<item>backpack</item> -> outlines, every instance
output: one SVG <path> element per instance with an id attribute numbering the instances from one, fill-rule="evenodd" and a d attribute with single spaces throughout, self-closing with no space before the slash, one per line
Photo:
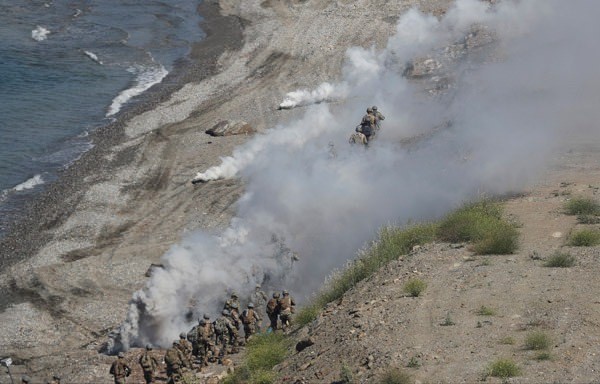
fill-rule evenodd
<path id="1" fill-rule="evenodd" d="M 223 334 L 227 332 L 227 327 L 223 318 L 220 318 L 215 321 L 214 326 L 215 332 L 218 334 Z"/>
<path id="2" fill-rule="evenodd" d="M 145 354 L 141 356 L 140 361 L 141 366 L 145 369 L 152 369 L 152 359 L 150 355 L 146 353 Z"/>
<path id="3" fill-rule="evenodd" d="M 267 304 L 267 312 L 268 314 L 272 314 L 276 313 L 276 311 L 278 304 L 277 300 L 271 298 Z"/>

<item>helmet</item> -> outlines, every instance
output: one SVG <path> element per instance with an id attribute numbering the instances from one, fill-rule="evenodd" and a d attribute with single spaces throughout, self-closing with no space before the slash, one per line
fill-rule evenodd
<path id="1" fill-rule="evenodd" d="M 230 312 L 226 309 L 225 308 L 222 312 L 222 315 L 227 316 L 231 315 L 230 314 Z"/>
<path id="2" fill-rule="evenodd" d="M 273 298 L 279 298 L 280 296 L 281 295 L 277 292 L 274 292 L 273 294 Z"/>
<path id="3" fill-rule="evenodd" d="M 287 295 L 290 293 L 286 290 L 283 290 L 282 294 L 283 292 L 283 295 Z"/>
<path id="4" fill-rule="evenodd" d="M 366 111 L 368 112 L 366 113 L 370 113 L 374 111 L 373 110 L 371 107 L 368 107 Z"/>
<path id="5" fill-rule="evenodd" d="M 372 110 L 375 111 L 377 111 L 378 107 L 377 109 L 377 106 L 372 106 Z"/>
<path id="6" fill-rule="evenodd" d="M 206 320 L 203 318 L 199 320 L 199 324 L 201 325 L 205 325 L 206 324 Z"/>
<path id="7" fill-rule="evenodd" d="M 124 358 L 124 356 L 125 356 L 123 352 L 119 352 L 118 355 L 119 358 Z"/>
<path id="8" fill-rule="evenodd" d="M 254 308 L 254 305 L 251 301 L 248 305 L 248 308 Z"/>
<path id="9" fill-rule="evenodd" d="M 259 289 L 257 288 L 261 288 L 261 285 L 260 284 L 256 284 L 255 287 L 255 288 Z"/>
<path id="10" fill-rule="evenodd" d="M 184 339 L 186 338 L 186 334 L 187 333 L 183 332 L 181 334 L 180 332 L 180 336 L 179 334 L 180 339 Z"/>
<path id="11" fill-rule="evenodd" d="M 234 298 L 238 298 L 238 296 L 236 292 L 235 291 L 231 293 L 231 297 Z"/>
<path id="12" fill-rule="evenodd" d="M 146 350 L 152 350 L 152 346 L 149 344 L 148 344 L 145 346 Z"/>
<path id="13" fill-rule="evenodd" d="M 210 319 L 210 316 L 209 315 L 205 313 L 203 316 L 203 319 L 208 320 Z"/>

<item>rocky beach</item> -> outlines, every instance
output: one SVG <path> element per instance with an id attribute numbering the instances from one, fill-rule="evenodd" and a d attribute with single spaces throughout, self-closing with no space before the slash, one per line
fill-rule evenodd
<path id="1" fill-rule="evenodd" d="M 269 0 L 259 1 L 215 0 L 202 2 L 198 11 L 204 18 L 202 29 L 208 34 L 161 84 L 150 89 L 140 100 L 120 113 L 117 122 L 93 133 L 94 147 L 50 185 L 28 206 L 23 218 L 0 240 L 0 324 L 0 357 L 12 357 L 14 375 L 26 373 L 40 382 L 59 373 L 67 383 L 112 383 L 108 370 L 114 358 L 107 353 L 111 338 L 127 316 L 132 295 L 147 284 L 153 265 L 161 264 L 163 255 L 195 231 L 218 234 L 230 225 L 246 189 L 243 178 L 224 178 L 192 185 L 197 174 L 217 165 L 253 137 L 301 119 L 309 107 L 280 108 L 289 92 L 342 81 L 349 47 L 377 50 L 385 48 L 396 31 L 399 18 L 413 7 L 435 19 L 443 17 L 455 2 L 450 0 L 357 1 Z M 561 182 L 572 183 L 569 192 L 595 196 L 600 180 L 597 136 L 581 133 L 553 146 L 535 177 L 514 181 L 515 188 L 491 188 L 492 192 L 520 192 L 517 198 L 508 203 L 510 212 L 525 222 L 522 251 L 505 263 L 531 274 L 530 252 L 547 252 L 559 246 L 576 222 L 555 214 L 569 194 L 551 195 Z M 477 268 L 466 262 L 467 250 L 435 245 L 421 251 L 408 267 L 396 263 L 393 271 L 372 281 L 394 292 L 395 275 L 406 276 L 418 270 L 440 279 L 433 291 L 441 293 L 449 282 L 432 270 L 446 271 L 449 265 L 467 275 Z M 424 362 L 435 359 L 435 369 L 418 372 L 419 379 L 433 378 L 437 383 L 461 377 L 460 362 L 426 348 L 429 341 L 418 336 L 420 330 L 410 329 L 417 339 L 401 357 L 389 355 L 378 364 L 389 364 L 391 359 L 407 360 L 414 355 Z M 420 98 L 437 97 L 455 82 L 421 57 L 416 57 L 403 75 L 415 82 Z M 495 36 L 479 26 L 462 38 L 461 47 L 492 62 L 507 54 L 503 45 L 491 56 L 487 50 Z M 212 136 L 204 132 L 225 121 L 240 122 L 247 127 L 242 135 Z M 412 149 L 420 147 L 420 138 L 437 132 L 436 128 L 423 133 L 413 130 L 389 136 Z M 448 61 L 437 58 L 437 66 L 452 66 L 452 60 L 460 61 L 465 52 L 437 47 Z M 459 313 L 460 302 L 456 305 L 418 313 L 423 319 L 434 311 L 433 325 L 448 312 Z M 353 297 L 348 301 L 365 310 L 375 299 L 366 284 L 359 287 L 369 299 Z M 291 378 L 308 359 L 297 355 L 294 361 L 278 369 Z M 595 308 L 586 320 L 591 341 L 597 340 L 599 316 Z M 594 378 L 585 376 L 598 365 L 590 362 L 576 376 L 590 383 Z M 479 291 L 463 298 L 472 308 L 492 301 L 476 301 Z M 583 254 L 585 267 L 595 263 L 597 248 Z M 339 100 L 325 100 L 333 111 L 344 111 Z M 588 298 L 578 301 L 567 294 L 574 308 L 585 308 Z M 477 377 L 478 364 L 469 365 L 468 381 Z M 503 275 L 503 265 L 496 264 L 485 273 Z M 467 163 L 473 154 L 467 150 L 454 156 Z M 545 373 L 526 382 L 548 381 L 554 377 Z M 349 311 L 338 303 L 325 314 Z M 399 311 L 418 310 L 405 303 L 394 307 Z M 518 311 L 520 325 L 528 320 L 521 305 Z M 314 362 L 304 377 L 323 369 Z M 353 352 L 344 359 L 358 361 L 365 356 Z M 508 309 L 502 326 L 511 327 L 511 314 Z M 452 362 L 451 371 L 440 368 L 439 361 Z M 431 217 L 445 212 L 441 207 L 426 212 Z M 512 280 L 497 278 L 501 287 L 516 283 Z M 519 287 L 515 295 L 527 297 L 527 287 Z M 493 305 L 503 309 L 514 296 Z M 340 347 L 349 351 L 356 346 L 340 341 Z M 460 283 L 483 286 L 485 279 Z M 485 343 L 472 334 L 468 343 Z M 342 326 L 323 321 L 323 329 Z M 435 255 L 435 262 L 428 263 L 426 252 Z M 589 271 L 578 278 L 594 280 Z M 405 117 L 401 112 L 390 111 L 392 116 Z M 528 161 L 539 162 L 534 153 Z M 317 378 L 306 382 L 329 382 Z M 0 373 L 0 383 L 9 380 Z M 447 206 L 462 199 L 456 196 Z M 337 379 L 330 371 L 327 380 Z M 489 166 L 490 180 L 495 169 Z M 390 95 L 377 95 L 379 101 Z M 590 346 L 589 353 L 600 353 Z M 557 315 L 552 324 L 561 323 Z M 441 126 L 439 120 L 429 126 Z M 485 1 L 486 7 L 497 3 Z M 347 143 L 344 136 L 337 143 Z"/>

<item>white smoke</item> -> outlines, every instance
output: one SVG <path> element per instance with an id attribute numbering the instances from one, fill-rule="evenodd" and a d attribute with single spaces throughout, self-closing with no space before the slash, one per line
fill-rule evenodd
<path id="1" fill-rule="evenodd" d="M 286 96 L 283 102 L 281 102 L 278 108 L 281 109 L 289 109 L 301 106 L 323 102 L 329 102 L 345 98 L 348 90 L 347 84 L 342 83 L 335 85 L 326 82 L 319 85 L 316 89 L 311 91 L 304 89 L 289 92 Z"/>
<path id="2" fill-rule="evenodd" d="M 235 150 L 233 155 L 222 159 L 222 164 L 197 175 L 202 181 L 240 176 L 245 181 L 246 192 L 237 205 L 237 213 L 228 230 L 217 236 L 197 232 L 163 256 L 165 268 L 152 275 L 145 288 L 135 294 L 120 336 L 118 348 L 148 342 L 165 345 L 190 326 L 190 319 L 205 311 L 215 314 L 229 290 L 250 291 L 256 282 L 269 289 L 289 288 L 298 297 L 314 292 L 329 272 L 351 258 L 382 224 L 437 218 L 465 200 L 483 192 L 495 194 L 518 190 L 532 181 L 564 134 L 592 131 L 599 117 L 596 37 L 600 31 L 594 16 L 600 8 L 600 3 L 592 0 L 574 3 L 555 0 L 503 1 L 492 8 L 478 0 L 461 0 L 440 20 L 412 9 L 400 18 L 396 31 L 384 50 L 349 48 L 341 82 L 331 86 L 345 88 L 346 103 L 311 105 L 302 119 L 286 126 L 276 127 Z M 377 104 L 386 118 L 378 138 L 367 151 L 347 145 L 347 139 L 368 105 Z M 402 76 L 408 62 L 433 57 L 442 67 L 425 82 L 437 76 L 450 78 L 450 88 L 432 97 L 421 84 Z M 469 45 L 465 37 L 488 29 L 495 42 L 467 51 L 457 49 Z M 327 142 L 335 143 L 337 155 L 333 159 Z M 297 262 L 291 252 L 301 255 Z"/>

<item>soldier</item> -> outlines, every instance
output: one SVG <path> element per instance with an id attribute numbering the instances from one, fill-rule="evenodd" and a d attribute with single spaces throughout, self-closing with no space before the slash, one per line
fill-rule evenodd
<path id="1" fill-rule="evenodd" d="M 225 304 L 224 309 L 231 311 L 233 304 L 237 304 L 238 308 L 240 304 L 238 295 L 237 294 L 234 290 L 231 294 L 230 299 L 227 300 Z"/>
<path id="2" fill-rule="evenodd" d="M 151 384 L 154 380 L 154 376 L 155 372 L 159 366 L 157 359 L 151 354 L 152 346 L 148 344 L 145 348 L 145 352 L 141 355 L 139 359 L 139 363 L 141 366 L 144 374 L 144 378 L 147 384 Z"/>
<path id="3" fill-rule="evenodd" d="M 292 315 L 295 311 L 295 303 L 294 299 L 290 296 L 288 291 L 284 289 L 283 293 L 283 297 L 279 301 L 280 314 L 279 314 L 282 325 L 282 329 L 285 331 L 291 324 L 291 319 Z"/>
<path id="4" fill-rule="evenodd" d="M 166 366 L 166 372 L 169 379 L 169 383 L 174 383 L 178 382 L 182 378 L 183 372 L 183 356 L 181 352 L 177 346 L 177 341 L 173 342 L 173 343 L 171 348 L 167 349 L 164 359 Z"/>
<path id="5" fill-rule="evenodd" d="M 213 342 L 215 333 L 213 325 L 210 321 L 210 317 L 208 315 L 204 315 L 204 317 L 200 321 L 199 326 L 197 330 L 198 352 L 198 356 L 200 360 L 200 364 L 203 366 L 208 366 L 209 353 L 214 355 L 214 342 Z"/>
<path id="6" fill-rule="evenodd" d="M 119 352 L 117 360 L 113 362 L 110 368 L 109 373 L 113 375 L 115 384 L 126 384 L 126 377 L 130 376 L 131 370 L 125 361 L 123 352 Z"/>
<path id="7" fill-rule="evenodd" d="M 230 317 L 234 325 L 238 331 L 239 331 L 241 323 L 240 318 L 239 309 L 239 305 L 236 303 L 232 303 L 231 306 L 230 313 Z"/>
<path id="8" fill-rule="evenodd" d="M 276 331 L 278 326 L 279 306 L 279 300 L 280 296 L 278 292 L 274 292 L 271 299 L 267 303 L 266 308 L 266 312 L 269 318 L 270 322 L 270 328 L 272 331 Z"/>
<path id="9" fill-rule="evenodd" d="M 375 116 L 373 115 L 373 111 L 371 107 L 367 107 L 367 114 L 363 116 L 360 124 L 356 128 L 356 132 L 359 132 L 365 135 L 368 143 L 371 139 L 375 132 Z"/>
<path id="10" fill-rule="evenodd" d="M 237 331 L 233 325 L 230 319 L 230 315 L 229 311 L 224 309 L 222 312 L 222 316 L 217 319 L 214 323 L 215 338 L 217 346 L 219 347 L 219 353 L 218 355 L 219 363 L 221 363 L 224 356 L 227 352 L 227 345 L 229 344 L 233 334 L 237 334 Z"/>
<path id="11" fill-rule="evenodd" d="M 256 283 L 255 290 L 248 301 L 254 303 L 255 307 L 255 311 L 259 312 L 259 316 L 263 319 L 264 312 L 263 312 L 266 304 L 268 300 L 268 297 L 265 292 L 261 290 L 261 285 Z M 332 145 L 334 143 L 329 143 Z"/>
<path id="12" fill-rule="evenodd" d="M 242 312 L 241 319 L 243 324 L 245 341 L 247 342 L 250 336 L 257 332 L 257 327 L 260 332 L 260 324 L 262 320 L 258 314 L 254 309 L 254 303 L 249 303 L 247 309 Z"/>
<path id="13" fill-rule="evenodd" d="M 372 106 L 373 115 L 375 118 L 375 131 L 377 132 L 379 131 L 381 127 L 380 122 L 381 121 L 385 120 L 385 117 L 378 111 L 378 107 L 376 106 Z"/>
<path id="14" fill-rule="evenodd" d="M 192 369 L 192 352 L 193 348 L 191 343 L 186 339 L 187 334 L 183 331 L 180 335 L 180 339 L 177 343 L 177 347 L 181 352 L 183 356 L 182 363 L 183 361 L 183 366 L 187 368 Z"/>

